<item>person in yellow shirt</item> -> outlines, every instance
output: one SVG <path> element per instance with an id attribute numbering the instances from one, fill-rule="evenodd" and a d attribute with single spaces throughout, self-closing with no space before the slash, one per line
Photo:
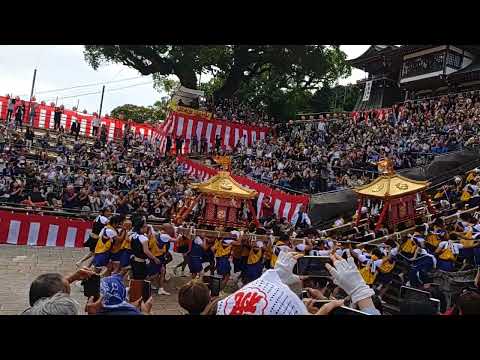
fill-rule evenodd
<path id="1" fill-rule="evenodd" d="M 125 236 L 125 231 L 123 227 L 124 226 L 120 226 L 114 230 L 116 230 L 118 235 L 113 241 L 112 246 L 110 250 L 110 261 L 109 268 L 112 274 L 119 273 L 121 267 L 120 263 L 121 261 L 122 247 Z M 121 225 L 125 219 L 125 215 L 119 215 L 120 219 L 118 220 L 120 221 L 119 225 Z"/>
<path id="2" fill-rule="evenodd" d="M 290 243 L 290 238 L 287 234 L 283 233 L 279 236 L 278 242 L 277 240 L 272 246 L 271 259 L 270 265 L 272 269 L 273 267 L 274 269 L 276 261 L 281 251 L 287 251 L 292 250 L 291 241 Z"/>
<path id="3" fill-rule="evenodd" d="M 124 277 L 128 272 L 131 267 L 130 262 L 132 254 L 131 245 L 131 241 L 130 237 L 132 228 L 132 222 L 129 220 L 125 220 L 123 224 L 123 231 L 120 235 L 121 241 L 122 241 L 121 245 L 120 256 L 120 274 Z"/>
<path id="4" fill-rule="evenodd" d="M 434 223 L 432 229 L 429 229 L 428 233 L 426 237 L 425 244 L 426 249 L 429 253 L 433 254 L 438 247 L 439 243 L 443 240 L 446 235 L 445 226 L 444 222 L 442 218 L 437 218 Z"/>
<path id="5" fill-rule="evenodd" d="M 417 244 L 414 238 L 414 235 L 410 235 L 401 243 L 400 248 L 400 254 L 405 257 L 405 258 L 410 259 L 414 256 L 417 246 Z"/>
<path id="6" fill-rule="evenodd" d="M 450 234 L 450 240 L 440 242 L 440 243 L 435 253 L 438 255 L 437 268 L 444 271 L 451 272 L 455 270 L 455 265 L 457 257 L 459 253 L 460 249 L 464 248 L 464 245 L 455 242 L 452 240 L 457 238 L 455 234 Z"/>
<path id="7" fill-rule="evenodd" d="M 215 256 L 216 266 L 216 270 L 218 275 L 222 276 L 222 283 L 221 288 L 223 289 L 228 281 L 230 276 L 231 271 L 230 258 L 233 245 L 241 245 L 240 234 L 238 231 L 231 231 L 231 238 L 225 238 L 221 240 L 217 239 L 213 247 L 213 249 Z"/>
<path id="8" fill-rule="evenodd" d="M 257 240 L 253 240 L 250 246 L 247 245 L 244 247 L 249 249 L 249 253 L 246 261 L 245 270 L 245 284 L 253 281 L 259 278 L 262 274 L 264 265 L 263 262 L 264 245 L 263 241 Z"/>
<path id="9" fill-rule="evenodd" d="M 171 295 L 164 288 L 166 268 L 167 258 L 170 246 L 170 242 L 176 241 L 165 232 L 161 232 L 157 234 L 150 225 L 147 234 L 149 241 L 148 245 L 151 253 L 160 261 L 158 263 L 154 262 L 150 262 L 148 266 L 148 274 L 151 278 L 153 284 L 158 286 L 158 295 Z"/>
<path id="10" fill-rule="evenodd" d="M 108 224 L 104 227 L 100 233 L 95 249 L 95 253 L 93 263 L 95 270 L 103 276 L 107 273 L 111 255 L 110 251 L 113 243 L 118 235 L 116 228 L 121 222 L 121 218 L 118 216 L 113 216 L 110 220 Z"/>

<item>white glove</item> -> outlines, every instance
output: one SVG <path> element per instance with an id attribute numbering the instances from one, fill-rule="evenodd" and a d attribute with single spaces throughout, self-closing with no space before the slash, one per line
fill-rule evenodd
<path id="1" fill-rule="evenodd" d="M 326 266 L 332 276 L 334 283 L 343 289 L 351 298 L 353 303 L 355 304 L 359 301 L 373 296 L 375 293 L 365 282 L 355 264 L 353 257 L 349 256 L 348 261 L 344 259 L 335 261 L 334 263 L 334 267 L 328 264 Z"/>
<path id="2" fill-rule="evenodd" d="M 296 275 L 293 274 L 293 269 L 297 261 L 294 257 L 292 252 L 281 251 L 277 258 L 274 269 L 277 273 L 283 283 L 287 285 L 290 285 L 300 281 L 300 278 Z"/>

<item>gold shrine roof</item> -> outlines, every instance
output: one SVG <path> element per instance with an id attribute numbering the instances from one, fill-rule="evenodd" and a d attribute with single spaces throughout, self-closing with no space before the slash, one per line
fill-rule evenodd
<path id="1" fill-rule="evenodd" d="M 377 179 L 366 185 L 357 187 L 352 190 L 357 193 L 364 196 L 382 198 L 390 198 L 399 197 L 425 190 L 430 183 L 427 181 L 418 181 L 409 179 L 395 173 L 381 174 Z"/>
<path id="2" fill-rule="evenodd" d="M 248 189 L 237 182 L 231 177 L 229 172 L 225 171 L 219 171 L 217 174 L 205 182 L 196 184 L 191 184 L 190 187 L 202 193 L 210 193 L 223 198 L 230 198 L 253 199 L 257 195 L 256 191 Z"/>

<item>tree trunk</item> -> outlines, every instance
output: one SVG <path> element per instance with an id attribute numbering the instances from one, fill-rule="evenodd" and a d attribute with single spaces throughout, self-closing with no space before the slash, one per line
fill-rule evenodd
<path id="1" fill-rule="evenodd" d="M 236 92 L 239 89 L 243 79 L 244 79 L 244 72 L 247 68 L 250 63 L 250 57 L 248 53 L 248 46 L 237 45 L 239 46 L 234 46 L 233 57 L 233 62 L 232 67 L 227 78 L 224 83 L 222 87 L 218 89 L 214 92 L 214 97 L 215 101 L 222 98 L 231 98 Z"/>
<path id="2" fill-rule="evenodd" d="M 223 98 L 231 98 L 236 92 L 239 88 L 241 84 L 243 76 L 242 72 L 235 71 L 235 72 L 230 73 L 228 77 L 224 83 L 223 86 L 216 90 L 215 89 L 214 96 L 215 100 Z"/>
<path id="3" fill-rule="evenodd" d="M 174 72 L 177 77 L 178 77 L 180 82 L 182 86 L 187 87 L 187 88 L 197 90 L 197 80 L 196 73 L 191 69 L 181 66 L 178 65 L 174 67 Z"/>

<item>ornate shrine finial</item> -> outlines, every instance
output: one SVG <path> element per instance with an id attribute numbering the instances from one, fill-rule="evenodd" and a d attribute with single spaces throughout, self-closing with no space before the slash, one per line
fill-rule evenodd
<path id="1" fill-rule="evenodd" d="M 216 156 L 212 158 L 216 163 L 222 166 L 223 170 L 228 171 L 230 170 L 231 164 L 231 158 L 228 156 Z"/>
<path id="2" fill-rule="evenodd" d="M 395 173 L 392 160 L 385 158 L 377 163 L 378 169 L 378 171 L 382 174 L 391 174 Z"/>

